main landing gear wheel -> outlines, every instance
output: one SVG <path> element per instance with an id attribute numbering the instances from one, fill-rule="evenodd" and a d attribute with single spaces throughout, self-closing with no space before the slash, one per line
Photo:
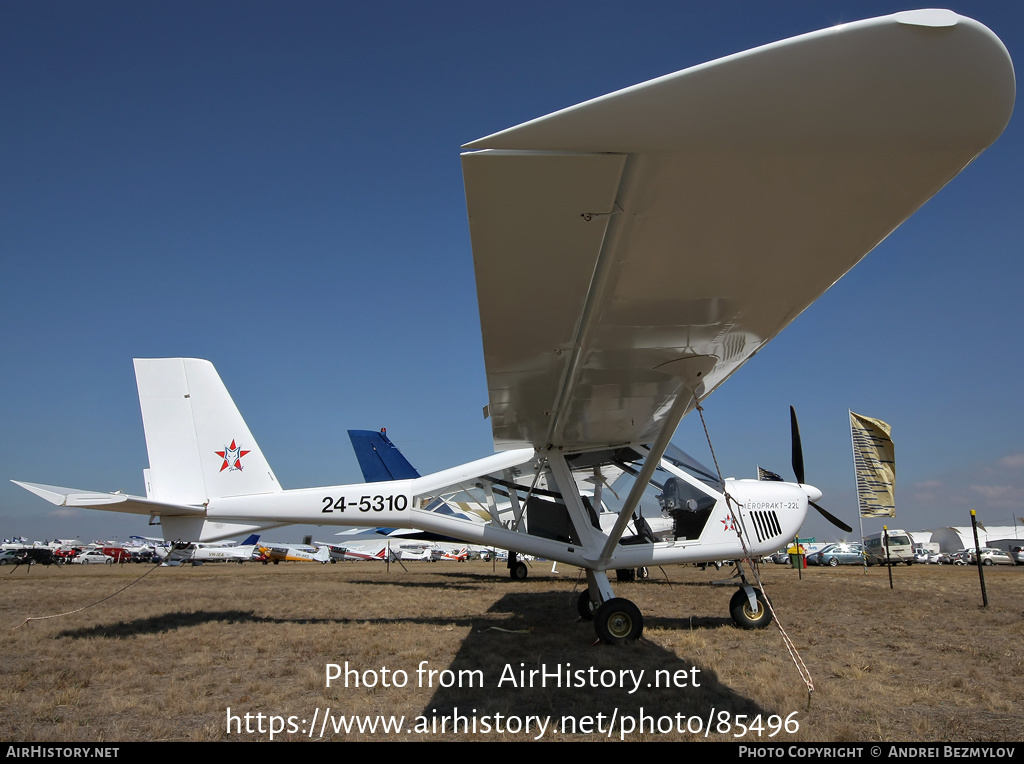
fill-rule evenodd
<path id="1" fill-rule="evenodd" d="M 746 592 L 740 587 L 733 596 L 730 603 L 730 614 L 738 626 L 743 629 L 757 629 L 766 628 L 770 623 L 772 619 L 771 613 L 766 606 L 766 599 L 760 590 L 754 589 L 759 611 L 754 614 Z"/>
<path id="2" fill-rule="evenodd" d="M 521 561 L 517 561 L 509 568 L 510 576 L 513 580 L 525 580 L 528 575 L 528 569 L 525 563 Z"/>
<path id="3" fill-rule="evenodd" d="M 607 644 L 621 644 L 637 640 L 641 636 L 643 628 L 643 618 L 637 606 L 630 601 L 622 598 L 614 598 L 602 604 L 596 611 L 594 615 L 595 630 L 599 638 Z"/>
<path id="4" fill-rule="evenodd" d="M 634 581 L 636 578 L 636 570 L 632 568 L 627 569 L 616 569 L 616 580 L 621 583 Z"/>
<path id="5" fill-rule="evenodd" d="M 596 610 L 599 608 L 599 605 L 593 602 L 590 598 L 588 589 L 584 589 L 581 593 L 577 601 L 578 613 L 583 620 L 591 621 L 594 620 Z"/>

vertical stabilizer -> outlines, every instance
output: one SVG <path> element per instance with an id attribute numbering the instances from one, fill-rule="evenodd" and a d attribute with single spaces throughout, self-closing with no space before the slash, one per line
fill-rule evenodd
<path id="1" fill-rule="evenodd" d="M 279 483 L 212 364 L 206 360 L 176 358 L 172 359 L 135 359 L 135 367 L 150 465 L 147 475 L 147 494 L 149 498 L 170 503 L 200 505 L 214 498 L 277 492 L 281 490 Z"/>
<path id="2" fill-rule="evenodd" d="M 365 481 L 369 483 L 418 478 L 420 474 L 388 438 L 384 429 L 380 431 L 349 430 L 348 433 Z"/>

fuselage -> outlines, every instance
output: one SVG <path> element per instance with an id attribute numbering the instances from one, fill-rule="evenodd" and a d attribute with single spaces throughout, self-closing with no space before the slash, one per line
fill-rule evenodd
<path id="1" fill-rule="evenodd" d="M 681 531 L 666 540 L 619 545 L 609 560 L 599 561 L 599 553 L 608 531 L 590 525 L 559 539 L 548 530 L 532 531 L 538 523 L 522 523 L 509 527 L 497 521 L 481 521 L 425 510 L 435 497 L 456 483 L 481 480 L 535 457 L 532 451 L 499 454 L 460 467 L 410 480 L 328 486 L 257 495 L 227 497 L 211 500 L 206 509 L 208 519 L 228 523 L 278 524 L 283 523 L 377 527 L 382 525 L 412 528 L 452 537 L 468 543 L 511 550 L 593 569 L 604 569 L 742 558 L 770 553 L 795 537 L 806 516 L 809 490 L 813 496 L 821 496 L 813 487 L 784 482 L 726 479 L 724 492 L 690 479 L 692 490 L 701 492 L 700 508 L 689 511 L 686 506 L 666 514 Z M 550 511 L 560 511 L 565 507 L 552 499 L 546 503 Z M 543 511 L 545 502 L 537 502 L 531 511 Z"/>

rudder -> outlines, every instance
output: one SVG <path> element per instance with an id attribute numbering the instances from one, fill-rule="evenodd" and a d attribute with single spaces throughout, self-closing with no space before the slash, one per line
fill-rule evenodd
<path id="1" fill-rule="evenodd" d="M 169 359 L 138 359 L 134 361 L 150 466 L 146 473 L 147 497 L 155 500 L 199 506 L 214 498 L 277 492 L 283 490 L 212 364 L 200 359 L 173 358 Z"/>

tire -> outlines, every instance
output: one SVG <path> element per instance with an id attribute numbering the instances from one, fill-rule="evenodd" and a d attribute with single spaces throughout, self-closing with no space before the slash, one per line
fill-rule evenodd
<path id="1" fill-rule="evenodd" d="M 758 605 L 758 614 L 753 614 L 746 592 L 741 588 L 736 591 L 730 602 L 730 613 L 737 626 L 743 629 L 759 629 L 766 628 L 771 622 L 772 618 L 770 610 L 766 606 L 767 600 L 759 589 L 754 590 Z"/>
<path id="2" fill-rule="evenodd" d="M 837 559 L 833 557 L 829 559 L 828 564 L 831 567 L 837 567 L 839 563 Z"/>
<path id="3" fill-rule="evenodd" d="M 650 577 L 650 573 L 647 567 L 640 567 L 636 569 L 637 578 L 642 579 L 647 579 Z"/>
<path id="4" fill-rule="evenodd" d="M 642 615 L 635 604 L 625 598 L 614 598 L 600 605 L 594 615 L 595 631 L 600 639 L 607 644 L 622 644 L 637 640 L 641 636 L 643 628 L 643 620 Z"/>
<path id="5" fill-rule="evenodd" d="M 8 560 L 7 559 L 3 559 L 1 560 L 0 561 L 0 565 L 5 566 L 8 564 Z"/>
<path id="6" fill-rule="evenodd" d="M 983 561 L 983 565 L 989 566 L 993 565 L 993 561 L 991 559 L 987 559 Z"/>
<path id="7" fill-rule="evenodd" d="M 581 593 L 577 601 L 578 615 L 584 620 L 593 622 L 596 610 L 601 606 L 595 604 L 590 598 L 589 593 L 589 589 L 584 589 Z"/>
<path id="8" fill-rule="evenodd" d="M 510 576 L 513 580 L 525 580 L 528 575 L 528 569 L 525 563 L 521 561 L 517 561 L 509 568 Z"/>
<path id="9" fill-rule="evenodd" d="M 618 582 L 623 583 L 635 581 L 636 576 L 636 570 L 631 568 L 629 569 L 616 569 L 616 578 Z"/>

